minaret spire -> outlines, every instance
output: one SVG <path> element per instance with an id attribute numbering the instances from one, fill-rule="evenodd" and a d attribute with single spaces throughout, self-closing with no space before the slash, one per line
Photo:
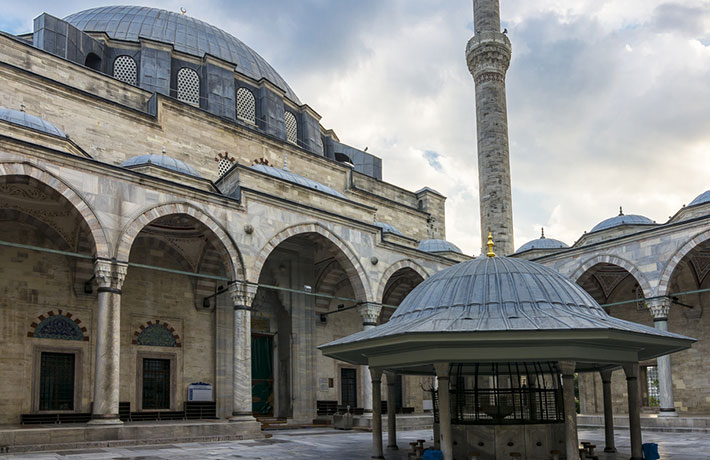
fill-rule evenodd
<path id="1" fill-rule="evenodd" d="M 510 171 L 505 78 L 511 56 L 511 45 L 507 36 L 500 31 L 500 15 L 499 0 L 473 0 L 475 35 L 468 42 L 466 52 L 468 67 L 474 79 L 476 91 L 476 105 L 479 187 L 482 252 L 486 253 L 487 234 L 490 230 L 496 237 L 496 245 L 502 255 L 514 253 Z"/>

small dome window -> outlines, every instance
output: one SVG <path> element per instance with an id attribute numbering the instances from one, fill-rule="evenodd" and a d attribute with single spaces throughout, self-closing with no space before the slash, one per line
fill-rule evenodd
<path id="1" fill-rule="evenodd" d="M 225 153 L 220 153 L 214 158 L 217 163 L 218 173 L 219 177 L 221 177 L 229 171 L 235 163 L 236 159 L 228 154 L 228 152 L 223 152 Z"/>
<path id="2" fill-rule="evenodd" d="M 295 116 L 290 111 L 285 111 L 284 116 L 287 137 L 287 141 L 297 145 L 298 139 L 298 124 Z"/>
<path id="3" fill-rule="evenodd" d="M 137 65 L 135 60 L 131 56 L 123 55 L 118 57 L 114 60 L 113 73 L 114 78 L 126 83 L 133 85 L 137 85 Z"/>
<path id="4" fill-rule="evenodd" d="M 254 95 L 249 89 L 242 87 L 238 88 L 236 93 L 237 117 L 242 120 L 256 125 L 256 103 Z"/>
<path id="5" fill-rule="evenodd" d="M 184 67 L 177 72 L 177 99 L 192 105 L 199 106 L 200 98 L 200 80 L 196 70 Z"/>

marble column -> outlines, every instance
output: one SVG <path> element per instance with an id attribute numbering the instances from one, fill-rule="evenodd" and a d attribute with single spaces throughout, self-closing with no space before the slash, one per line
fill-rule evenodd
<path id="1" fill-rule="evenodd" d="M 642 445 L 642 439 L 640 419 L 641 401 L 640 383 L 638 378 L 639 374 L 639 366 L 637 362 L 632 364 L 624 364 L 623 367 L 627 381 L 629 419 L 631 453 L 632 455 L 630 460 L 643 460 Z"/>
<path id="2" fill-rule="evenodd" d="M 372 459 L 384 459 L 383 450 L 382 423 L 381 384 L 382 369 L 373 368 L 369 370 L 372 380 L 372 414 L 372 425 L 373 447 Z"/>
<path id="3" fill-rule="evenodd" d="M 611 453 L 615 453 L 616 451 L 614 437 L 614 428 L 613 413 L 611 389 L 611 383 L 612 371 L 610 370 L 600 371 L 602 381 L 603 391 L 604 422 L 605 430 L 605 445 L 604 452 Z"/>
<path id="4" fill-rule="evenodd" d="M 678 417 L 674 404 L 670 355 L 665 355 L 657 358 L 657 366 L 660 397 L 660 417 Z M 668 316 L 670 308 L 670 300 L 667 298 L 656 298 L 648 300 L 648 307 L 652 314 L 654 319 L 654 327 L 660 330 L 668 331 Z"/>
<path id="5" fill-rule="evenodd" d="M 358 307 L 358 311 L 362 317 L 363 321 L 363 330 L 368 330 L 375 327 L 383 306 L 372 303 L 364 303 Z M 370 372 L 367 366 L 363 366 L 362 378 L 363 390 L 363 409 L 367 412 L 373 412 L 372 401 L 372 388 Z"/>
<path id="6" fill-rule="evenodd" d="M 396 374 L 393 372 L 387 372 L 387 404 L 388 426 L 388 441 L 387 448 L 393 450 L 398 450 L 396 428 L 396 400 L 397 398 L 396 393 L 397 389 L 396 384 Z"/>
<path id="7" fill-rule="evenodd" d="M 122 424 L 118 414 L 119 400 L 120 370 L 120 316 L 121 290 L 127 271 L 127 265 L 103 259 L 95 260 L 94 267 L 95 278 L 98 285 L 98 298 L 94 389 L 91 424 Z"/>
<path id="8" fill-rule="evenodd" d="M 254 420 L 252 413 L 252 385 L 251 352 L 251 307 L 256 291 L 256 287 L 239 281 L 230 285 L 230 294 L 232 299 L 234 311 L 234 322 L 233 381 L 233 393 L 232 416 L 229 421 L 240 422 Z"/>
<path id="9" fill-rule="evenodd" d="M 440 447 L 443 454 L 443 460 L 453 460 L 453 445 L 451 419 L 451 413 L 449 387 L 449 363 L 434 363 L 438 385 L 439 428 L 440 438 Z"/>
<path id="10" fill-rule="evenodd" d="M 576 408 L 574 392 L 574 374 L 577 364 L 573 361 L 560 361 L 559 364 L 562 374 L 563 384 L 563 398 L 565 425 L 565 443 L 566 459 L 573 459 L 579 458 L 579 445 L 577 429 L 577 425 Z"/>

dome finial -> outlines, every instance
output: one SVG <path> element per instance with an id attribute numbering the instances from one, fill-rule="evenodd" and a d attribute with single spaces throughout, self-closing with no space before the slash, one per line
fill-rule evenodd
<path id="1" fill-rule="evenodd" d="M 624 215 L 623 211 L 622 206 L 620 206 L 619 211 L 619 216 L 623 216 Z"/>
<path id="2" fill-rule="evenodd" d="M 183 16 L 187 13 L 187 10 L 183 7 L 182 8 L 181 6 L 180 11 Z"/>
<path id="3" fill-rule="evenodd" d="M 495 245 L 493 241 L 492 233 L 493 232 L 489 231 L 488 238 L 487 247 L 488 245 L 488 250 L 487 257 L 492 258 L 490 257 L 495 257 L 495 253 L 493 251 L 493 246 Z"/>
<path id="4" fill-rule="evenodd" d="M 544 228 L 543 226 L 541 229 L 541 235 L 540 239 L 545 239 Z"/>
<path id="5" fill-rule="evenodd" d="M 166 153 L 166 148 L 164 145 L 162 148 L 162 155 L 165 155 Z"/>

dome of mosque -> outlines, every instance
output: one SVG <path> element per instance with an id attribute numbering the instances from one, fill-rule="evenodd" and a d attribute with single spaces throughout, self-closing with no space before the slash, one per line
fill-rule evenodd
<path id="1" fill-rule="evenodd" d="M 693 200 L 690 202 L 689 206 L 693 206 L 702 204 L 710 202 L 710 190 L 708 190 L 699 195 Z"/>
<path id="2" fill-rule="evenodd" d="M 265 59 L 234 36 L 216 27 L 187 15 L 155 8 L 135 6 L 106 6 L 84 10 L 67 16 L 63 19 L 82 31 L 105 33 L 110 39 L 134 42 L 138 42 L 140 38 L 144 38 L 173 45 L 174 50 L 202 58 L 206 53 L 236 65 L 236 71 L 256 80 L 265 79 L 283 90 L 288 98 L 300 105 L 300 101 L 290 87 Z"/>
<path id="3" fill-rule="evenodd" d="M 403 236 L 402 232 L 400 231 L 394 226 L 390 224 L 382 222 L 377 222 L 377 221 L 373 224 L 381 229 L 383 233 L 390 233 L 398 235 Z"/>
<path id="4" fill-rule="evenodd" d="M 339 198 L 347 199 L 343 194 L 330 187 L 313 180 L 304 177 L 294 173 L 286 169 L 281 169 L 261 164 L 257 164 L 250 167 L 250 168 L 283 180 L 326 193 Z"/>
<path id="5" fill-rule="evenodd" d="M 591 232 L 594 232 L 608 229 L 624 225 L 651 225 L 655 224 L 652 220 L 644 216 L 631 214 L 626 216 L 621 209 L 619 215 L 612 217 L 601 222 L 592 228 Z"/>
<path id="6" fill-rule="evenodd" d="M 14 110 L 0 107 L 0 120 L 19 125 L 52 135 L 65 138 L 67 137 L 65 133 L 51 123 L 44 120 L 36 116 L 27 113 L 23 111 Z"/>
<path id="7" fill-rule="evenodd" d="M 521 253 L 529 250 L 538 249 L 562 249 L 569 248 L 569 246 L 563 242 L 555 239 L 549 238 L 544 237 L 544 229 L 540 238 L 528 242 L 522 245 L 515 253 Z"/>
<path id="8" fill-rule="evenodd" d="M 454 252 L 462 255 L 462 252 L 457 246 L 452 243 L 445 240 L 439 239 L 427 239 L 420 242 L 417 249 L 421 251 L 433 253 L 444 252 Z"/>
<path id="9" fill-rule="evenodd" d="M 201 178 L 201 175 L 193 168 L 184 162 L 166 155 L 147 154 L 131 158 L 123 162 L 120 166 L 125 167 L 130 167 L 142 165 L 151 164 L 185 174 Z"/>

